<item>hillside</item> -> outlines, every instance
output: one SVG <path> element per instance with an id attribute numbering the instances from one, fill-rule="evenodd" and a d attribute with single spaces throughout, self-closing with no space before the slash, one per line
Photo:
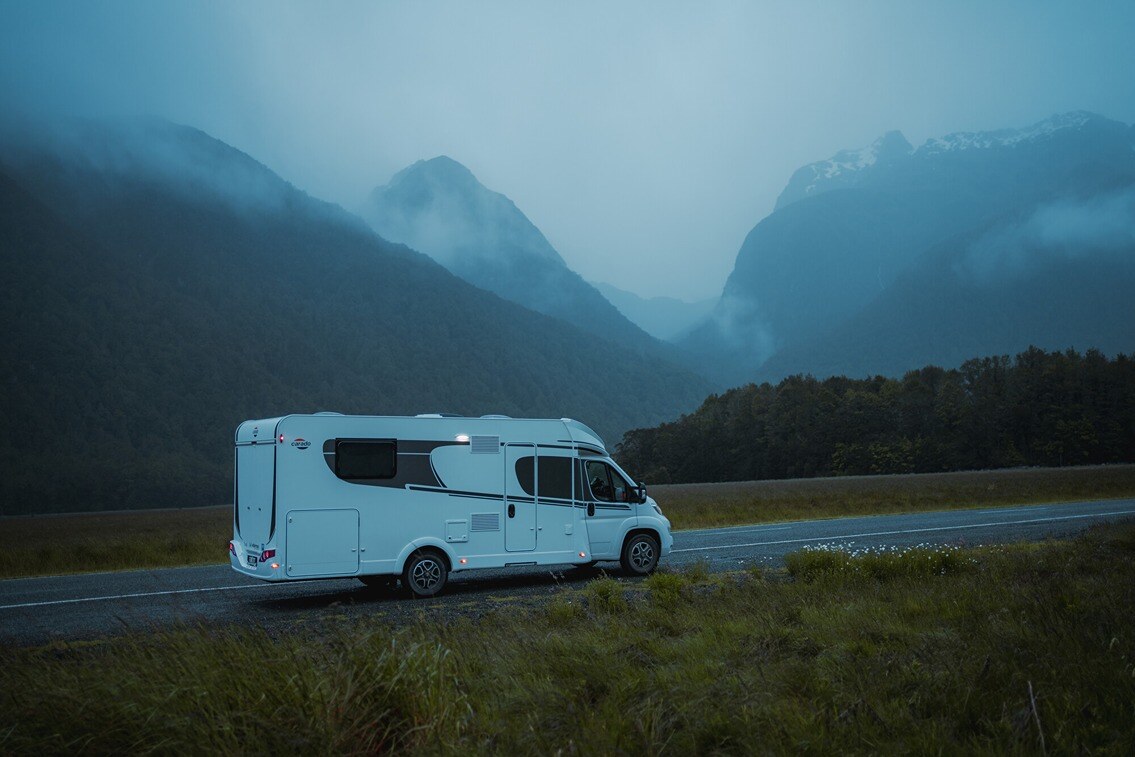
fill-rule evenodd
<path id="1" fill-rule="evenodd" d="M 121 126 L 73 123 L 30 141 L 7 137 L 0 149 L 0 256 L 3 260 L 4 386 L 0 417 L 5 426 L 0 513 L 213 504 L 231 497 L 231 433 L 240 420 L 289 412 L 408 413 L 440 411 L 581 418 L 613 442 L 625 428 L 666 419 L 694 406 L 708 390 L 704 381 L 651 357 L 604 361 L 620 347 L 471 287 L 424 256 L 376 237 L 357 217 L 303 194 L 248 156 L 194 129 L 152 121 Z"/>
<path id="2" fill-rule="evenodd" d="M 544 236 L 508 197 L 484 187 L 466 167 L 446 156 L 419 161 L 396 174 L 388 184 L 375 188 L 358 212 L 382 237 L 424 252 L 464 280 L 532 310 L 560 319 L 631 349 L 677 359 L 677 350 L 650 337 L 570 268 Z"/>
<path id="3" fill-rule="evenodd" d="M 1135 329 L 1119 285 L 1135 275 L 1135 206 L 1129 199 L 1135 184 L 1135 129 L 1093 114 L 1078 112 L 1053 117 L 1023 129 L 954 134 L 930 140 L 914 150 L 900 133 L 890 132 L 866 149 L 846 151 L 796 171 L 770 214 L 746 238 L 714 314 L 682 343 L 707 358 L 720 357 L 731 380 L 774 380 L 799 372 L 896 375 L 927 362 L 955 365 L 967 355 L 1022 350 L 1031 343 L 1053 348 L 1105 346 L 1110 350 L 1135 348 Z M 1106 239 L 1086 232 L 1099 221 L 1107 231 Z M 985 273 L 1012 268 L 1011 283 L 1003 276 Z M 936 347 L 956 339 L 956 349 Z M 1084 316 L 1097 309 L 1099 319 Z"/>
<path id="4" fill-rule="evenodd" d="M 593 282 L 593 286 L 625 316 L 655 338 L 668 341 L 678 339 L 710 314 L 717 302 L 716 298 L 691 302 L 669 297 L 655 297 L 645 298 L 610 284 Z"/>

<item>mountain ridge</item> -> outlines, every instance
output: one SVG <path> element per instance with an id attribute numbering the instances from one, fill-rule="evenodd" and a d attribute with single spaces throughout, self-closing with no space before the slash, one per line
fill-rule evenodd
<path id="1" fill-rule="evenodd" d="M 548 240 L 511 199 L 482 185 L 466 167 L 446 155 L 419 161 L 396 173 L 390 182 L 374 189 L 358 212 L 381 237 L 406 244 L 426 254 L 469 283 L 533 310 L 565 321 L 591 333 L 617 342 L 632 352 L 652 355 L 690 368 L 690 361 L 673 346 L 660 342 L 631 321 L 591 285 L 570 268 Z"/>
<path id="2" fill-rule="evenodd" d="M 738 383 L 759 376 L 771 380 L 818 364 L 802 357 L 892 287 L 936 286 L 948 279 L 906 276 L 925 264 L 935 246 L 980 229 L 1007 226 L 1041 208 L 1091 203 L 1135 184 L 1135 128 L 1088 112 L 1077 111 L 1049 118 L 1023 128 L 947 135 L 913 150 L 899 132 L 889 132 L 865 150 L 840 151 L 830 160 L 809 164 L 794 173 L 771 214 L 757 223 L 746 237 L 713 315 L 680 343 L 707 361 L 719 359 L 727 382 Z M 971 344 L 969 354 L 1019 350 L 1031 343 L 1057 346 L 1039 331 L 1034 338 L 1005 346 Z M 921 324 L 907 320 L 904 328 L 944 331 L 962 327 L 963 319 L 940 312 L 935 320 Z M 875 369 L 858 360 L 829 366 L 834 373 Z M 1091 285 L 1072 276 L 1068 286 L 1082 284 L 1082 297 L 1091 298 Z M 1027 257 L 1030 264 L 1045 265 L 1046 256 Z M 1121 219 L 1117 222 L 1135 227 L 1135 219 Z M 1084 266 L 1094 265 L 1090 254 L 1081 261 Z M 991 242 L 984 248 L 996 256 Z M 1065 219 L 1077 217 L 1075 209 Z"/>
<path id="3" fill-rule="evenodd" d="M 711 387 L 693 375 L 651 357 L 596 362 L 594 355 L 617 354 L 620 346 L 472 287 L 421 253 L 383 240 L 358 218 L 331 204 L 310 198 L 281 179 L 266 196 L 272 203 L 242 203 L 239 196 L 188 184 L 172 186 L 157 172 L 107 168 L 52 150 L 0 145 L 0 257 L 5 272 L 0 315 L 7 325 L 0 419 L 7 427 L 0 481 L 2 513 L 179 506 L 225 502 L 231 495 L 231 432 L 243 419 L 318 409 L 367 414 L 459 413 L 578 418 L 614 442 L 624 429 L 666 419 L 696 405 Z M 186 140 L 211 139 L 199 148 L 240 157 L 216 139 L 174 127 L 157 135 L 162 156 Z M 124 150 L 138 134 L 118 131 Z"/>

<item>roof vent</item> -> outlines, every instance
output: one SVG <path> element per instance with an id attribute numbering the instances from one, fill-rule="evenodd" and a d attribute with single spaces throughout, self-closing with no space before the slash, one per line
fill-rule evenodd
<path id="1" fill-rule="evenodd" d="M 496 414 L 490 414 L 486 415 L 482 415 L 481 418 L 484 419 L 511 419 L 511 417 L 506 415 Z"/>

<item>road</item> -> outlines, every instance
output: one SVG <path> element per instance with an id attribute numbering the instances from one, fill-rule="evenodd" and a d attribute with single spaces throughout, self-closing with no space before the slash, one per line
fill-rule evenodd
<path id="1" fill-rule="evenodd" d="M 369 591 L 354 579 L 269 584 L 253 581 L 234 572 L 226 565 L 0 580 L 0 643 L 30 647 L 58 640 L 83 640 L 129 632 L 159 630 L 177 624 L 237 623 L 272 629 L 333 615 L 383 617 L 394 623 L 420 616 L 425 611 L 476 613 L 514 597 L 557 592 L 564 585 L 579 585 L 599 574 L 600 570 L 531 568 L 506 571 L 477 571 L 454 574 L 443 596 L 427 601 L 413 601 L 388 592 Z M 712 571 L 734 570 L 752 565 L 777 565 L 787 553 L 809 546 L 831 545 L 852 549 L 930 545 L 978 545 L 1071 536 L 1096 523 L 1135 519 L 1135 498 L 1006 508 L 846 518 L 675 532 L 675 548 L 663 565 L 679 567 L 704 560 Z"/>

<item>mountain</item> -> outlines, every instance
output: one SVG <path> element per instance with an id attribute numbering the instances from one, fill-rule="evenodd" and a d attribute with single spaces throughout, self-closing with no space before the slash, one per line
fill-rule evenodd
<path id="1" fill-rule="evenodd" d="M 396 174 L 388 184 L 375 188 L 358 212 L 380 236 L 424 252 L 462 279 L 530 309 L 560 319 L 630 348 L 678 359 L 672 348 L 661 345 L 628 319 L 598 291 L 570 269 L 550 243 L 508 197 L 485 188 L 466 167 L 445 155 L 413 164 Z"/>
<path id="2" fill-rule="evenodd" d="M 644 298 L 606 283 L 592 282 L 594 287 L 625 316 L 653 337 L 666 341 L 677 339 L 710 314 L 718 299 L 714 298 L 693 302 L 667 297 Z"/>
<path id="3" fill-rule="evenodd" d="M 1105 282 L 1125 280 L 1135 260 L 1129 240 L 1135 221 L 1120 198 L 1135 184 L 1135 129 L 1091 113 L 1077 112 L 1052 117 L 1024 129 L 954 134 L 929 140 L 916 150 L 897 132 L 889 132 L 868 148 L 840 152 L 832 158 L 797 170 L 780 196 L 775 211 L 755 226 L 744 241 L 715 313 L 681 342 L 709 362 L 716 359 L 733 382 L 815 371 L 822 375 L 886 372 L 893 375 L 927 362 L 948 363 L 970 355 L 1020 351 L 1031 344 L 1047 347 L 1135 345 L 1135 329 L 1127 320 L 1086 319 L 1081 313 L 1093 306 L 1111 314 L 1126 312 L 1117 297 L 1119 291 Z M 1060 233 L 1061 224 L 1076 225 L 1091 206 L 1111 203 L 1119 230 L 1105 245 Z M 1011 281 L 991 282 L 964 272 L 991 267 L 1008 254 L 1020 270 Z M 1023 243 L 1006 230 L 1040 224 Z M 934 345 L 949 341 L 956 349 L 921 348 L 910 352 L 909 344 Z M 1062 296 L 1052 297 L 1054 282 L 1063 282 Z"/>
<path id="4" fill-rule="evenodd" d="M 665 420 L 695 406 L 710 388 L 697 377 L 649 356 L 622 360 L 623 347 L 498 298 L 457 278 L 425 256 L 377 237 L 358 217 L 302 193 L 248 156 L 196 130 L 156 120 L 119 125 L 75 122 L 36 136 L 5 134 L 0 143 L 0 314 L 5 324 L 0 420 L 7 432 L 0 444 L 0 508 L 10 513 L 214 504 L 231 497 L 231 433 L 242 419 L 319 410 L 388 414 L 446 411 L 580 418 L 613 442 L 629 427 Z"/>

